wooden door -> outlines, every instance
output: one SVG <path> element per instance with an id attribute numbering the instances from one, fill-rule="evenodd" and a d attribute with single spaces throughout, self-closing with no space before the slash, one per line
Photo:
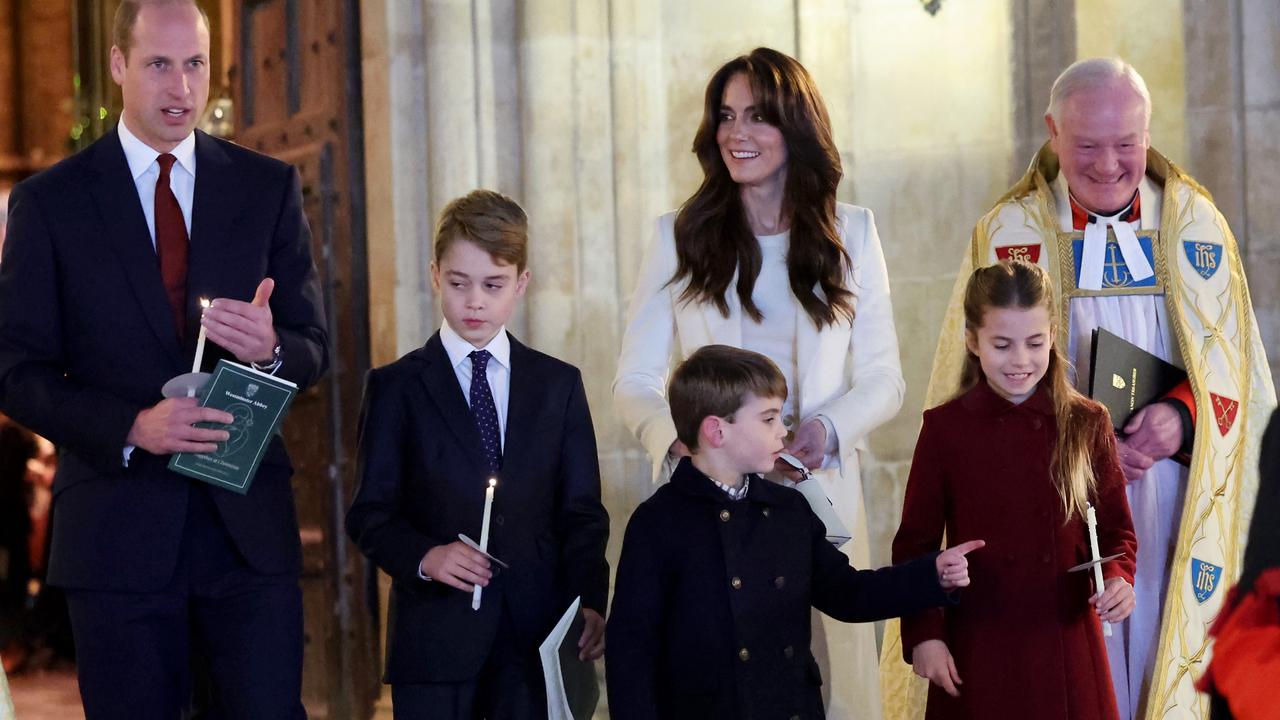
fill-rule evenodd
<path id="1" fill-rule="evenodd" d="M 297 399 L 283 429 L 297 473 L 294 479 L 303 549 L 302 582 L 305 618 L 304 703 L 311 718 L 368 719 L 379 690 L 376 632 L 364 586 L 364 564 L 343 530 L 343 517 L 353 494 L 356 422 L 364 373 L 369 365 L 368 311 L 357 0 L 224 0 L 224 24 L 233 59 L 228 68 L 233 93 L 236 142 L 294 164 L 302 175 L 304 208 L 313 234 L 313 253 L 322 283 L 331 344 L 330 371 L 321 382 Z"/>

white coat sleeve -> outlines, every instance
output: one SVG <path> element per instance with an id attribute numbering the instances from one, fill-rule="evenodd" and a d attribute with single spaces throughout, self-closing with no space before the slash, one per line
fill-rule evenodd
<path id="1" fill-rule="evenodd" d="M 640 441 L 656 467 L 660 466 L 677 436 L 666 398 L 666 386 L 671 367 L 671 359 L 676 340 L 675 299 L 672 289 L 666 284 L 674 274 L 676 263 L 673 229 L 674 213 L 658 219 L 656 235 L 646 251 L 629 307 L 617 372 L 612 388 L 615 405 L 624 424 Z"/>
<path id="2" fill-rule="evenodd" d="M 851 287 L 856 296 L 855 315 L 851 332 L 849 370 L 851 375 L 849 391 L 817 409 L 816 414 L 825 416 L 836 429 L 839 457 L 847 457 L 872 430 L 894 417 L 903 403 L 905 389 L 894 322 L 887 271 L 884 255 L 871 211 L 859 208 L 848 220 L 846 236 L 847 248 L 854 264 Z"/>

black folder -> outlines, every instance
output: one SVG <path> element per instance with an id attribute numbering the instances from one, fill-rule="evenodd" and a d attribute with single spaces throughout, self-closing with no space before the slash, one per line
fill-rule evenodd
<path id="1" fill-rule="evenodd" d="M 1164 397 L 1168 392 L 1186 379 L 1186 372 L 1106 330 L 1094 329 L 1092 339 L 1089 396 L 1107 407 L 1117 432 L 1121 430 L 1134 413 L 1152 402 Z"/>

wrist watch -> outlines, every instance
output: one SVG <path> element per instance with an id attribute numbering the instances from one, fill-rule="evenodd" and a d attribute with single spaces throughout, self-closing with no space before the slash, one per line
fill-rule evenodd
<path id="1" fill-rule="evenodd" d="M 274 374 L 282 365 L 282 350 L 281 346 L 278 342 L 273 349 L 272 354 L 272 358 L 270 362 L 263 364 L 255 362 L 250 363 L 252 367 L 256 370 L 270 374 Z"/>

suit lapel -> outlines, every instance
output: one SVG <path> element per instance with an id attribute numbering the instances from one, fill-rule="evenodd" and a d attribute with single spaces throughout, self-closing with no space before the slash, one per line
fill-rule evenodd
<path id="1" fill-rule="evenodd" d="M 92 181 L 90 190 L 104 223 L 104 238 L 119 256 L 125 273 L 143 314 L 162 346 L 177 365 L 181 365 L 182 355 L 155 251 L 132 176 L 116 131 L 112 130 L 94 145 L 95 155 L 92 166 L 97 176 Z"/>
<path id="2" fill-rule="evenodd" d="M 444 423 L 455 436 L 461 447 L 465 448 L 475 467 L 487 473 L 488 461 L 484 454 L 480 436 L 470 409 L 463 394 L 456 375 L 437 332 L 428 341 L 421 351 L 426 364 L 422 377 L 427 392 L 443 418 Z"/>
<path id="3" fill-rule="evenodd" d="M 197 130 L 196 135 L 196 179 L 194 191 L 188 265 L 186 312 L 189 327 L 198 329 L 199 297 L 213 298 L 227 295 L 228 280 L 239 276 L 250 269 L 237 267 L 225 261 L 229 257 L 250 258 L 250 254 L 237 252 L 236 243 L 260 242 L 260 238 L 232 231 L 241 211 L 247 205 L 242 200 L 243 184 L 236 182 L 231 161 L 224 150 L 210 137 Z M 188 333 L 187 344 L 194 347 L 196 333 Z M 248 302 L 249 297 L 234 298 Z"/>
<path id="4" fill-rule="evenodd" d="M 527 444 L 538 411 L 538 398 L 537 389 L 541 387 L 532 367 L 532 352 L 508 333 L 511 347 L 510 381 L 508 385 L 508 406 L 505 438 L 503 445 L 503 468 L 519 467 L 529 449 Z"/>

